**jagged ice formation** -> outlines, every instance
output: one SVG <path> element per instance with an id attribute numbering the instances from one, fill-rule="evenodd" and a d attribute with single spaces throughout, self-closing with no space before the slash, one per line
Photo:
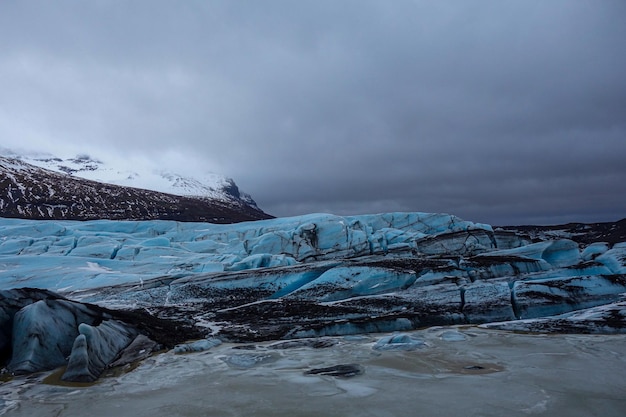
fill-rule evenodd
<path id="1" fill-rule="evenodd" d="M 543 239 L 462 220 L 452 215 L 421 213 L 391 213 L 346 217 L 320 214 L 226 225 L 164 221 L 37 221 L 0 218 L 0 347 L 11 372 L 33 372 L 69 363 L 68 380 L 92 381 L 107 367 L 125 357 L 139 357 L 131 342 L 139 335 L 157 339 L 165 319 L 173 328 L 192 329 L 201 342 L 177 349 L 183 352 L 206 348 L 216 340 L 244 342 L 411 330 L 434 325 L 496 323 L 504 328 L 559 331 L 616 333 L 625 331 L 626 243 L 603 242 L 579 243 L 562 235 Z M 383 343 L 394 349 L 412 341 L 392 338 Z M 270 360 L 247 355 L 228 365 L 241 366 L 247 360 Z M 156 320 L 138 328 L 149 316 Z M 42 325 L 45 316 L 51 324 Z"/>

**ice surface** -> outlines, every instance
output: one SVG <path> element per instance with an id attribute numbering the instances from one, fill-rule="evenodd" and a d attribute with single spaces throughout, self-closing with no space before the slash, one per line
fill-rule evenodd
<path id="1" fill-rule="evenodd" d="M 279 357 L 278 353 L 266 352 L 260 353 L 254 352 L 249 353 L 231 354 L 220 358 L 229 366 L 236 369 L 247 369 L 277 361 Z"/>
<path id="2" fill-rule="evenodd" d="M 12 288 L 27 285 L 37 288 L 46 288 L 62 292 L 115 285 L 138 283 L 168 274 L 188 274 L 229 270 L 242 270 L 293 265 L 299 262 L 384 253 L 394 248 L 398 250 L 415 249 L 423 236 L 459 232 L 453 245 L 457 248 L 464 246 L 463 237 L 467 233 L 492 233 L 490 226 L 464 221 L 452 215 L 421 213 L 393 213 L 389 214 L 343 217 L 327 214 L 318 214 L 229 225 L 164 221 L 109 221 L 103 220 L 82 222 L 60 221 L 36 221 L 0 218 L 0 288 Z M 469 239 L 467 246 L 476 249 L 474 239 Z"/>
<path id="3" fill-rule="evenodd" d="M 84 416 L 87 409 L 90 416 L 146 417 L 193 416 L 374 416 L 508 416 L 512 417 L 545 416 L 587 417 L 593 415 L 608 417 L 623 417 L 626 386 L 623 371 L 626 367 L 626 335 L 553 335 L 545 337 L 468 327 L 450 329 L 440 328 L 407 333 L 410 337 L 426 341 L 425 347 L 412 351 L 373 351 L 371 338 L 347 341 L 341 337 L 335 346 L 325 349 L 302 348 L 273 351 L 275 360 L 259 363 L 247 368 L 232 368 L 222 358 L 236 354 L 238 345 L 223 344 L 206 353 L 193 353 L 186 355 L 162 354 L 145 361 L 133 372 L 101 379 L 98 384 L 85 388 L 40 384 L 37 378 L 16 378 L 0 385 L 0 412 L 10 417 L 67 417 Z M 303 375 L 307 370 L 327 367 L 353 362 L 362 367 L 363 373 L 347 380 L 325 375 Z M 463 341 L 449 341 L 442 336 L 452 330 L 463 336 Z M 254 353 L 266 355 L 265 344 L 257 344 Z"/>

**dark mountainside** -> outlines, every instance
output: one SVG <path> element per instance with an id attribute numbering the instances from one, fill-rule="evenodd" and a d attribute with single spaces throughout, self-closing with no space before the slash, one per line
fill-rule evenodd
<path id="1" fill-rule="evenodd" d="M 58 173 L 31 165 L 17 159 L 0 157 L 0 217 L 42 220 L 91 220 L 98 219 L 121 220 L 163 220 L 192 221 L 216 223 L 232 223 L 273 218 L 242 200 L 240 204 L 235 204 L 203 198 L 186 197 L 135 188 L 125 187 L 96 182 Z"/>

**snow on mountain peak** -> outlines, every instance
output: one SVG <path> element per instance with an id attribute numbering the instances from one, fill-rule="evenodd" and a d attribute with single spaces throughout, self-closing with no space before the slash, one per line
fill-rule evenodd
<path id="1" fill-rule="evenodd" d="M 61 158 L 51 154 L 33 151 L 16 151 L 0 148 L 1 153 L 39 167 L 85 179 L 116 185 L 150 190 L 182 196 L 214 199 L 229 202 L 238 202 L 258 209 L 255 201 L 247 194 L 240 191 L 234 180 L 219 174 L 208 172 L 201 175 L 187 175 L 166 169 L 156 169 L 141 166 L 116 163 L 99 159 L 86 154 L 81 154 L 68 158 Z"/>

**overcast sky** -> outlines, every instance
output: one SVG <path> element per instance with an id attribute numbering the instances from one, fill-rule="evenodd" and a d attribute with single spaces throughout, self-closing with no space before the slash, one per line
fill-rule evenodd
<path id="1" fill-rule="evenodd" d="M 0 145 L 8 148 L 47 151 L 64 157 L 81 153 L 129 164 L 147 163 L 187 172 L 214 171 L 231 177 L 269 214 L 284 216 L 315 212 L 353 214 L 398 211 L 445 212 L 489 224 L 558 223 L 573 221 L 609 221 L 626 217 L 626 0 L 479 1 L 339 0 L 166 1 L 0 0 Z"/>

